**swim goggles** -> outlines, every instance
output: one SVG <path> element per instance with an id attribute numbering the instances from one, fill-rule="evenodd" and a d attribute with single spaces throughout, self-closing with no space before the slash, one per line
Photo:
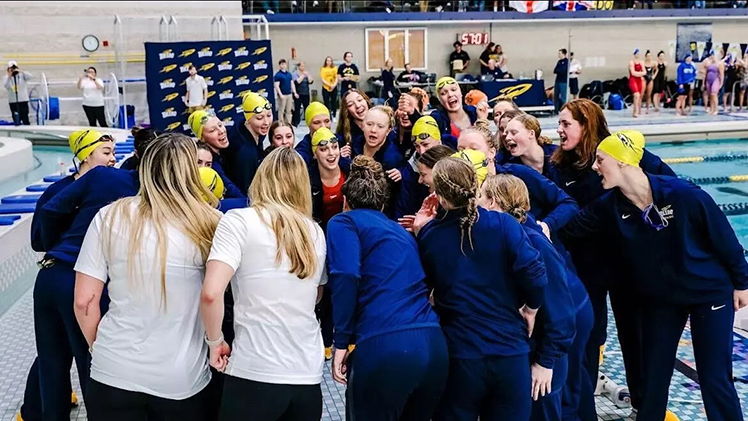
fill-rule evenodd
<path id="1" fill-rule="evenodd" d="M 333 143 L 337 144 L 339 143 L 337 138 L 333 137 L 335 138 L 321 140 L 319 143 L 317 143 L 316 147 L 325 147 L 329 145 L 327 144 Z"/>
<path id="2" fill-rule="evenodd" d="M 427 133 L 420 133 L 417 135 L 413 135 L 412 138 L 413 141 L 417 141 L 421 140 L 422 141 L 427 139 L 431 137 L 431 134 Z"/>
<path id="3" fill-rule="evenodd" d="M 99 138 L 88 143 L 83 145 L 79 145 L 74 152 L 73 157 L 77 157 L 80 152 L 85 149 L 97 143 L 104 142 L 113 141 L 113 138 L 109 135 L 104 134 Z M 90 131 L 85 131 L 87 132 L 82 133 L 79 139 L 82 140 Z"/>
<path id="4" fill-rule="evenodd" d="M 258 106 L 251 110 L 244 110 L 245 113 L 251 113 L 256 114 L 260 113 L 264 110 L 269 110 L 273 109 L 269 102 L 265 102 L 265 104 L 263 105 Z"/>
<path id="5" fill-rule="evenodd" d="M 653 228 L 657 231 L 659 231 L 669 225 L 669 223 L 654 203 L 645 208 L 642 213 L 642 218 L 645 224 Z"/>

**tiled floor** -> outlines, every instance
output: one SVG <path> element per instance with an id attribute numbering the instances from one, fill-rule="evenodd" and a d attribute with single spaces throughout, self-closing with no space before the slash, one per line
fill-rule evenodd
<path id="1" fill-rule="evenodd" d="M 0 338 L 4 346 L 0 352 L 0 371 L 2 375 L 0 382 L 0 421 L 14 421 L 14 417 L 21 405 L 27 372 L 33 361 L 35 354 L 31 291 L 29 291 L 5 314 L 0 319 Z M 707 420 L 700 401 L 699 386 L 681 372 L 675 371 L 670 392 L 670 409 L 678 415 L 682 421 L 696 421 Z M 341 421 L 345 420 L 344 395 L 344 388 L 332 380 L 328 363 L 325 369 L 324 381 L 322 387 L 324 403 L 323 421 Z M 625 374 L 611 314 L 609 342 L 607 346 L 605 359 L 601 371 L 619 385 L 625 385 Z M 735 334 L 734 374 L 738 379 L 748 379 L 748 340 Z M 601 396 L 596 399 L 600 420 L 608 421 L 629 420 L 630 409 L 617 409 L 608 397 Z M 693 367 L 693 353 L 690 344 L 690 332 L 685 330 L 678 352 L 678 358 L 688 366 Z M 744 412 L 748 417 L 748 385 L 744 382 L 737 382 L 738 393 L 742 400 Z M 71 420 L 86 420 L 85 406 L 81 404 L 78 408 L 71 411 Z M 72 377 L 74 388 L 81 397 L 76 374 L 73 370 Z M 681 402 L 692 400 L 699 402 L 695 404 Z"/>

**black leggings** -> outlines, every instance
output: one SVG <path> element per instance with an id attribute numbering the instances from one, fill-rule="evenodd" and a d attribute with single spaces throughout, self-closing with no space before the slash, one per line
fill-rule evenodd
<path id="1" fill-rule="evenodd" d="M 319 421 L 322 415 L 323 404 L 322 399 L 321 385 L 289 385 L 262 383 L 227 375 L 224 380 L 223 393 L 219 421 L 233 421 L 247 418 L 250 413 L 252 421 Z"/>
<path id="2" fill-rule="evenodd" d="M 95 107 L 83 105 L 83 108 L 89 123 L 89 126 L 95 127 L 98 121 L 99 127 L 108 127 L 106 120 L 105 114 L 105 110 L 104 106 Z"/>
<path id="3" fill-rule="evenodd" d="M 338 88 L 336 87 L 333 91 L 329 92 L 325 89 L 322 89 L 322 92 L 324 104 L 329 110 L 331 114 L 331 117 L 335 117 L 338 109 Z"/>
<path id="4" fill-rule="evenodd" d="M 135 420 L 170 421 L 203 421 L 208 419 L 207 409 L 208 401 L 207 388 L 195 395 L 183 400 L 175 400 L 156 397 L 144 393 L 128 391 L 103 384 L 90 378 L 88 385 L 88 394 L 85 401 L 89 421 L 131 421 Z"/>
<path id="5" fill-rule="evenodd" d="M 9 103 L 11 111 L 14 116 L 13 120 L 16 125 L 30 125 L 29 116 L 29 101 L 23 101 L 25 102 Z M 16 112 L 18 116 L 16 120 L 15 116 Z"/>

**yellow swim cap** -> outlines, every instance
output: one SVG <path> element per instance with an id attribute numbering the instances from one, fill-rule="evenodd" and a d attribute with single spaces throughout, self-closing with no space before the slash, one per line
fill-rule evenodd
<path id="1" fill-rule="evenodd" d="M 261 95 L 253 92 L 248 92 L 250 93 L 245 94 L 243 99 L 242 106 L 244 113 L 246 119 L 250 119 L 253 115 L 264 111 L 265 110 L 270 110 L 271 106 L 267 99 Z"/>
<path id="2" fill-rule="evenodd" d="M 476 150 L 466 149 L 452 154 L 452 157 L 464 159 L 471 163 L 475 169 L 479 184 L 480 186 L 488 175 L 488 161 L 484 153 Z"/>
<path id="3" fill-rule="evenodd" d="M 305 120 L 307 127 L 309 127 L 314 117 L 321 115 L 325 115 L 330 116 L 330 112 L 328 108 L 323 104 L 316 101 L 311 103 L 307 107 L 305 111 Z"/>
<path id="4" fill-rule="evenodd" d="M 90 130 L 78 130 L 69 135 L 69 146 L 75 158 L 82 162 L 98 147 L 100 143 L 113 141 L 112 137 L 97 131 L 88 129 Z"/>
<path id="5" fill-rule="evenodd" d="M 444 76 L 437 81 L 436 86 L 437 92 L 441 90 L 443 88 L 448 85 L 454 84 L 458 84 L 458 82 L 453 78 L 448 76 Z"/>
<path id="6" fill-rule="evenodd" d="M 212 192 L 215 197 L 219 200 L 223 198 L 224 192 L 224 184 L 221 178 L 216 171 L 211 168 L 207 167 L 202 167 L 198 169 L 200 178 L 202 183 L 208 190 Z M 206 202 L 210 202 L 208 197 L 203 196 Z"/>
<path id="7" fill-rule="evenodd" d="M 645 146 L 645 138 L 641 132 L 633 130 L 622 130 L 614 133 L 602 140 L 598 146 L 598 150 L 604 152 L 620 162 L 633 166 L 638 167 L 643 155 L 643 151 Z"/>
<path id="8" fill-rule="evenodd" d="M 411 135 L 415 142 L 417 143 L 428 138 L 432 138 L 440 142 L 441 142 L 441 133 L 435 119 L 430 116 L 422 116 L 417 120 L 413 126 Z"/>
<path id="9" fill-rule="evenodd" d="M 328 143 L 322 143 L 325 142 L 333 141 L 337 142 L 338 140 L 334 133 L 330 129 L 323 127 L 316 131 L 312 137 L 312 147 L 313 153 L 316 153 L 317 148 L 321 143 L 323 147 Z"/>
<path id="10" fill-rule="evenodd" d="M 194 135 L 200 140 L 203 132 L 203 127 L 207 122 L 214 114 L 206 110 L 197 110 L 192 113 L 188 118 L 188 123 Z"/>

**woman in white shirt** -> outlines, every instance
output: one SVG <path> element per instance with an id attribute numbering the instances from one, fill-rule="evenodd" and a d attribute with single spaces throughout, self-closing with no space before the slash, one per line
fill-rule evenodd
<path id="1" fill-rule="evenodd" d="M 310 181 L 304 160 L 290 147 L 280 147 L 271 152 L 262 162 L 250 187 L 251 208 L 229 210 L 219 223 L 208 260 L 200 307 L 207 334 L 206 342 L 210 345 L 210 364 L 226 374 L 219 420 L 251 419 L 255 421 L 318 421 L 322 413 L 321 385 L 324 361 L 324 349 L 320 328 L 315 316 L 315 305 L 321 297 L 326 254 L 325 237 L 320 227 L 313 221 Z M 221 333 L 224 292 L 230 281 L 234 298 L 234 317 L 235 339 L 230 350 Z"/>
<path id="2" fill-rule="evenodd" d="M 98 121 L 99 127 L 108 127 L 105 114 L 103 90 L 104 88 L 103 81 L 97 77 L 97 70 L 93 67 L 89 67 L 84 72 L 79 79 L 77 88 L 83 92 L 83 108 L 90 126 L 95 127 Z"/>
<path id="3" fill-rule="evenodd" d="M 100 210 L 89 227 L 76 264 L 75 315 L 92 351 L 91 372 L 86 405 L 90 421 L 147 420 L 208 420 L 207 407 L 210 403 L 205 389 L 211 379 L 204 340 L 205 332 L 198 313 L 205 263 L 221 213 L 213 208 L 219 201 L 201 184 L 197 166 L 197 148 L 194 141 L 182 134 L 165 134 L 155 139 L 144 152 L 140 167 L 140 191 L 136 196 L 121 199 Z M 111 301 L 107 314 L 100 318 L 99 301 L 106 280 Z M 210 205 L 202 197 L 210 198 Z"/>

